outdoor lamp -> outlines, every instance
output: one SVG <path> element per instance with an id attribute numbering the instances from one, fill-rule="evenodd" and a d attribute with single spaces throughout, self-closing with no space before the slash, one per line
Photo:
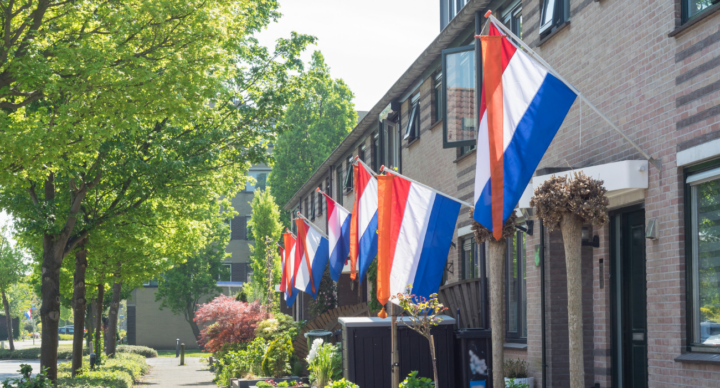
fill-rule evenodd
<path id="1" fill-rule="evenodd" d="M 590 236 L 590 232 L 588 227 L 583 226 L 582 229 L 582 246 L 588 246 L 595 247 L 595 248 L 599 247 L 599 236 L 596 235 L 591 238 Z"/>

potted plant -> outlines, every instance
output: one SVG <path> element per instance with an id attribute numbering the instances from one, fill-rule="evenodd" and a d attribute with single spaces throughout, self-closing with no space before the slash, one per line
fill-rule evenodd
<path id="1" fill-rule="evenodd" d="M 520 388 L 524 386 L 526 388 L 533 388 L 534 381 L 534 377 L 528 377 L 527 362 L 520 359 L 513 360 L 512 358 L 504 362 L 505 382 L 506 388 Z"/>

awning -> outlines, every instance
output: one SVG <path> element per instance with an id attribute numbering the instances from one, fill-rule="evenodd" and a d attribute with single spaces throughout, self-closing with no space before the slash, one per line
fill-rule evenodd
<path id="1" fill-rule="evenodd" d="M 602 180 L 607 192 L 606 196 L 609 200 L 609 208 L 615 208 L 629 204 L 643 201 L 648 187 L 648 160 L 629 160 L 570 170 L 559 173 L 533 177 L 530 183 L 523 194 L 519 202 L 518 208 L 531 208 L 530 203 L 534 190 L 553 176 L 570 176 L 575 172 L 582 172 L 586 175 L 598 180 Z"/>

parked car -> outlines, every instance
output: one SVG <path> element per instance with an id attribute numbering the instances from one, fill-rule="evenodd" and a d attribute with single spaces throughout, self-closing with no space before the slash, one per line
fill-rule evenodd
<path id="1" fill-rule="evenodd" d="M 74 334 L 74 326 L 65 326 L 59 328 L 59 334 Z"/>

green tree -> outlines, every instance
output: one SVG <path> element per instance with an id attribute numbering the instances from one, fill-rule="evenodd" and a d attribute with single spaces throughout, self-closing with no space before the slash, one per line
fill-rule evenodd
<path id="1" fill-rule="evenodd" d="M 7 321 L 7 331 L 10 350 L 15 350 L 13 338 L 12 325 L 12 317 L 10 305 L 7 296 L 13 286 L 19 282 L 24 275 L 27 269 L 22 252 L 10 242 L 9 237 L 10 230 L 5 224 L 0 230 L 0 292 L 4 309 L 5 317 Z"/>
<path id="2" fill-rule="evenodd" d="M 267 298 L 269 285 L 268 282 L 268 264 L 267 252 L 272 252 L 271 262 L 273 263 L 273 285 L 279 283 L 281 278 L 280 258 L 277 249 L 272 248 L 268 250 L 268 245 L 265 238 L 268 237 L 272 240 L 272 245 L 278 242 L 282 233 L 282 225 L 280 219 L 280 210 L 273 196 L 269 191 L 257 189 L 255 193 L 251 206 L 252 212 L 252 216 L 248 224 L 252 231 L 254 239 L 254 245 L 250 246 L 251 255 L 250 262 L 252 270 L 252 276 L 251 281 L 254 293 L 263 304 Z"/>
<path id="3" fill-rule="evenodd" d="M 166 108 L 157 107 L 162 115 L 133 111 L 133 107 L 144 104 L 141 98 L 126 106 L 127 112 L 106 118 L 109 124 L 133 114 L 132 126 L 122 133 L 105 136 L 103 141 L 82 153 L 88 160 L 75 158 L 71 152 L 56 151 L 62 156 L 62 163 L 48 162 L 46 169 L 33 172 L 32 165 L 16 167 L 20 172 L 0 190 L 0 206 L 11 211 L 26 231 L 35 238 L 43 271 L 41 291 L 43 303 L 40 314 L 43 322 L 42 363 L 49 366 L 49 377 L 55 378 L 57 328 L 60 314 L 60 269 L 66 255 L 76 251 L 76 274 L 83 274 L 73 279 L 73 290 L 82 290 L 75 301 L 85 304 L 83 267 L 88 268 L 87 260 L 81 259 L 97 229 L 112 222 L 115 227 L 166 225 L 180 235 L 194 240 L 204 232 L 210 217 L 200 218 L 192 213 L 205 213 L 209 202 L 216 206 L 219 197 L 232 197 L 247 179 L 245 173 L 250 165 L 264 161 L 267 152 L 266 145 L 274 141 L 276 134 L 284 125 L 275 125 L 297 88 L 296 77 L 290 74 L 303 70 L 299 55 L 314 38 L 295 34 L 289 39 L 279 39 L 273 53 L 248 35 L 232 35 L 238 33 L 251 33 L 274 17 L 275 2 L 243 2 L 249 9 L 215 10 L 220 15 L 233 14 L 247 25 L 231 31 L 230 42 L 223 42 L 237 50 L 231 61 L 232 74 L 218 70 L 225 80 L 210 93 L 196 93 L 192 87 L 171 92 L 178 97 L 186 95 L 201 102 L 181 105 L 182 115 L 174 111 L 179 108 L 169 101 Z M 75 302 L 76 321 L 84 316 Z M 205 7 L 226 5 L 210 1 Z M 202 62 L 202 53 L 196 53 L 195 61 Z M 108 256 L 98 251 L 98 258 L 104 259 Z M 163 71 L 176 71 L 173 64 Z M 225 27 L 236 26 L 235 19 Z M 171 222 L 182 218 L 189 222 Z M 204 82 L 199 78 L 191 83 Z M 37 146 L 45 139 L 37 139 Z M 214 60 L 205 64 L 213 66 Z"/>
<path id="4" fill-rule="evenodd" d="M 186 262 L 174 266 L 166 272 L 159 282 L 158 289 L 155 296 L 157 301 L 161 301 L 160 310 L 167 308 L 175 314 L 183 316 L 191 328 L 196 340 L 200 337 L 200 330 L 194 319 L 199 304 L 208 302 L 223 290 L 216 285 L 220 276 L 227 271 L 222 264 L 224 260 L 228 255 L 225 251 L 225 247 L 229 241 L 230 235 L 228 224 L 224 222 L 217 222 L 210 241 L 203 250 L 189 257 Z"/>
<path id="5" fill-rule="evenodd" d="M 357 123 L 357 115 L 352 102 L 354 95 L 342 79 L 333 79 L 321 53 L 317 50 L 313 55 L 311 65 L 308 71 L 302 78 L 302 95 L 290 105 L 282 121 L 290 129 L 279 136 L 273 151 L 273 155 L 276 161 L 268 180 L 269 185 L 278 205 L 282 207 L 291 199 L 294 194 L 313 173 Z M 289 226 L 289 218 L 286 213 L 282 219 Z"/>

